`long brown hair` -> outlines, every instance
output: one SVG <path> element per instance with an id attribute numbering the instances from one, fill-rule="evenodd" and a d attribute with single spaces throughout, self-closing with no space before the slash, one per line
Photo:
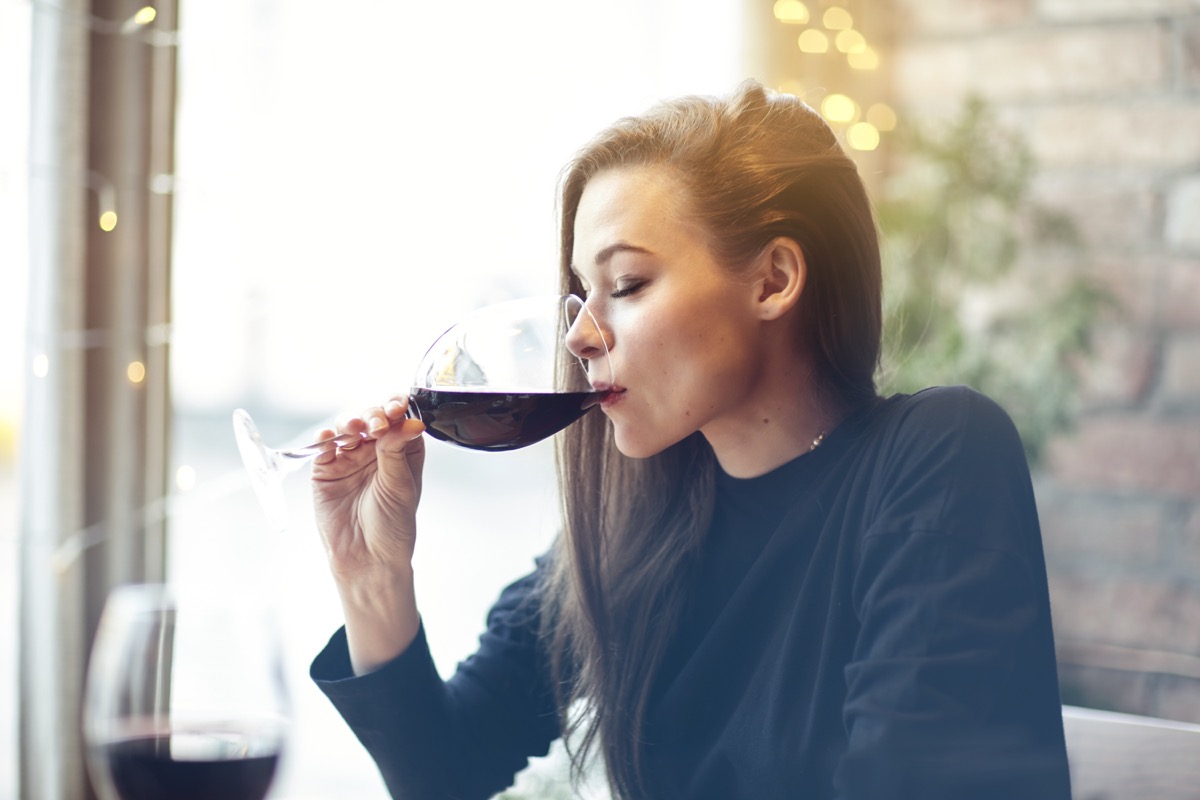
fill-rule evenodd
<path id="1" fill-rule="evenodd" d="M 587 182 L 602 170 L 630 166 L 658 166 L 672 171 L 684 184 L 687 209 L 708 233 L 708 244 L 718 261 L 732 269 L 747 263 L 777 236 L 793 238 L 804 252 L 809 275 L 798 309 L 799 335 L 815 366 L 815 389 L 830 407 L 848 410 L 874 401 L 881 324 L 879 251 L 873 214 L 858 172 L 820 116 L 794 96 L 771 93 L 749 80 L 726 98 L 688 97 L 660 104 L 642 116 L 622 119 L 593 139 L 565 168 L 560 188 L 561 284 L 565 292 L 583 292 L 570 268 L 578 204 Z M 543 621 L 564 729 L 577 777 L 596 745 L 602 753 L 610 787 L 619 798 L 645 797 L 644 736 L 649 701 L 660 664 L 689 600 L 690 585 L 712 512 L 714 455 L 699 432 L 648 459 L 630 459 L 617 452 L 606 417 L 592 413 L 560 435 L 556 454 L 565 523 L 548 570 Z"/>

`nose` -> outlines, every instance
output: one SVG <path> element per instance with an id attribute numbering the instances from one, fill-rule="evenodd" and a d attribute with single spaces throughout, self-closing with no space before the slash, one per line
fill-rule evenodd
<path id="1" fill-rule="evenodd" d="M 588 360 L 606 357 L 611 349 L 611 335 L 606 335 L 596 318 L 585 304 L 572 322 L 566 337 L 566 345 L 569 351 L 579 359 Z"/>

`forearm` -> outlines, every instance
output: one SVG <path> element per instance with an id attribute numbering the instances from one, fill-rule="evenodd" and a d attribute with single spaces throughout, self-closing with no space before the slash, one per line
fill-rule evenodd
<path id="1" fill-rule="evenodd" d="M 420 627 L 420 620 L 416 603 L 412 570 L 410 566 L 395 572 L 381 572 L 375 575 L 338 580 L 337 585 L 344 616 L 348 650 L 354 675 L 362 675 L 375 670 L 399 656 L 411 645 Z"/>
<path id="2" fill-rule="evenodd" d="M 559 732 L 557 711 L 537 646 L 538 617 L 530 611 L 529 594 L 537 579 L 533 574 L 507 588 L 489 614 L 489 625 L 478 652 L 466 659 L 449 686 L 439 676 L 418 621 L 415 636 L 407 640 L 394 658 L 384 661 L 367 674 L 351 663 L 349 632 L 339 631 L 313 662 L 312 677 L 338 709 L 378 765 L 395 797 L 491 797 L 508 787 L 531 755 L 542 756 Z M 344 601 L 354 609 L 348 618 L 374 606 L 385 611 L 368 613 L 362 633 L 376 645 L 391 636 L 366 635 L 383 619 L 387 631 L 395 618 L 394 597 L 385 598 L 360 582 L 345 586 Z M 406 588 L 411 599 L 411 580 Z"/>

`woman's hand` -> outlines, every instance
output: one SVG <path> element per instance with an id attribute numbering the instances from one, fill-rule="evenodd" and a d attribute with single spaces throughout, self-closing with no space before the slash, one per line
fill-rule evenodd
<path id="1" fill-rule="evenodd" d="M 352 661 L 356 674 L 371 670 L 401 652 L 415 635 L 419 625 L 412 585 L 411 561 L 416 540 L 415 515 L 420 496 L 424 458 L 423 423 L 405 418 L 408 397 L 400 396 L 339 424 L 337 433 L 368 434 L 360 441 L 320 455 L 313 459 L 312 482 L 316 521 L 343 604 Z M 334 432 L 325 430 L 320 438 L 329 438 Z"/>

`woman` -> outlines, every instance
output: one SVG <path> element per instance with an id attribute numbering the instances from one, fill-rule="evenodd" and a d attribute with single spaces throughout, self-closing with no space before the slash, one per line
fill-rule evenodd
<path id="1" fill-rule="evenodd" d="M 563 432 L 558 457 L 565 512 L 562 536 L 534 573 L 505 590 L 491 613 L 479 650 L 444 684 L 430 660 L 413 593 L 411 562 L 424 453 L 419 422 L 403 419 L 403 398 L 347 422 L 342 429 L 373 432 L 374 440 L 322 457 L 313 470 L 315 503 L 347 622 L 313 664 L 313 674 L 375 759 L 396 797 L 488 797 L 506 787 L 529 758 L 565 736 L 577 766 L 599 752 L 615 797 L 627 798 L 1070 798 L 1045 573 L 1029 473 L 1012 423 L 994 403 L 963 387 L 881 399 L 874 387 L 881 327 L 879 250 L 869 203 L 856 170 L 820 117 L 800 101 L 747 82 L 728 99 L 686 98 L 619 122 L 588 145 L 567 168 L 562 187 L 562 285 L 588 298 L 618 381 L 602 409 Z M 604 358 L 600 342 L 581 336 L 567 343 L 582 358 Z"/>

